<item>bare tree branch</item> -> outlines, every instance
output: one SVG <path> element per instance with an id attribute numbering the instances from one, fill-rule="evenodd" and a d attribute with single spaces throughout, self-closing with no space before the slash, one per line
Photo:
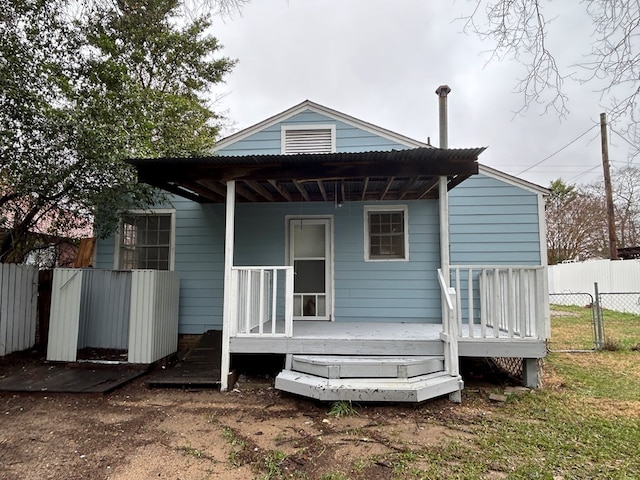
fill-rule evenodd
<path id="1" fill-rule="evenodd" d="M 567 80 L 594 84 L 596 89 L 601 92 L 603 107 L 607 109 L 610 122 L 623 125 L 622 130 L 628 141 L 634 144 L 633 154 L 640 154 L 640 122 L 638 104 L 640 97 L 640 0 L 581 0 L 580 5 L 593 21 L 593 31 L 591 43 L 585 38 L 586 52 L 575 52 L 575 60 L 572 65 L 558 65 L 556 53 L 546 46 L 552 20 L 544 15 L 550 10 L 551 0 L 476 0 L 473 10 L 468 16 L 462 18 L 464 25 L 463 31 L 475 34 L 484 40 L 490 40 L 493 44 L 489 61 L 512 58 L 526 67 L 526 75 L 516 81 L 515 90 L 523 96 L 522 113 L 535 104 L 542 105 L 544 112 L 555 111 L 561 118 L 568 113 L 568 98 L 564 88 Z"/>

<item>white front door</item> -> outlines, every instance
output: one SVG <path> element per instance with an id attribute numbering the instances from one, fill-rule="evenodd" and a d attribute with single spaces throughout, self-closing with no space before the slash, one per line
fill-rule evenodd
<path id="1" fill-rule="evenodd" d="M 288 218 L 288 255 L 289 265 L 294 266 L 294 320 L 330 320 L 332 309 L 332 283 L 331 228 L 331 218 L 308 217 Z"/>

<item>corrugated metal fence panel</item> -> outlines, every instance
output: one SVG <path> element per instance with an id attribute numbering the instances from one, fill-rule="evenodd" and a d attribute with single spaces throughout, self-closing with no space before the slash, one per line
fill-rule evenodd
<path id="1" fill-rule="evenodd" d="M 82 297 L 80 313 L 80 329 L 78 343 L 78 348 L 88 347 L 99 348 L 127 349 L 128 339 L 131 280 L 131 271 L 85 270 L 83 274 Z"/>
<path id="2" fill-rule="evenodd" d="M 32 347 L 35 343 L 36 317 L 38 278 L 38 268 L 33 266 L 10 264 L 0 264 L 0 356 Z"/>
<path id="3" fill-rule="evenodd" d="M 549 284 L 551 293 L 584 292 L 592 293 L 594 289 L 594 283 L 598 282 L 599 292 L 632 292 L 637 291 L 640 284 L 640 260 L 611 261 L 607 260 L 591 260 L 583 262 L 553 265 L 549 267 Z"/>
<path id="4" fill-rule="evenodd" d="M 130 363 L 151 363 L 177 351 L 179 291 L 179 276 L 177 272 L 173 272 L 146 270 L 134 270 L 132 275 L 128 359 Z"/>
<path id="5" fill-rule="evenodd" d="M 78 332 L 79 326 L 83 276 L 84 271 L 77 269 L 55 269 L 53 278 L 51 308 L 47 354 L 47 360 L 56 361 L 75 361 L 77 354 Z"/>

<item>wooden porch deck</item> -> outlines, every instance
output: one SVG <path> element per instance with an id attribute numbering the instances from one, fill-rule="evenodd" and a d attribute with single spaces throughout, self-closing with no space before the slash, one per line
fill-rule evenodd
<path id="1" fill-rule="evenodd" d="M 326 354 L 345 355 L 443 355 L 443 348 L 441 339 L 442 325 L 438 323 L 349 322 L 305 321 L 294 321 L 292 337 L 284 337 L 284 322 L 278 322 L 274 331 L 270 322 L 263 325 L 263 332 L 276 332 L 276 334 L 261 334 L 255 329 L 249 333 L 240 333 L 230 338 L 230 353 Z M 461 325 L 458 351 L 461 357 L 504 357 L 541 358 L 546 355 L 546 344 L 543 339 L 529 338 L 509 337 L 508 333 L 500 331 L 495 335 L 493 328 L 486 328 L 486 335 L 483 339 L 480 325 L 474 325 L 473 338 L 469 334 L 469 325 Z"/>

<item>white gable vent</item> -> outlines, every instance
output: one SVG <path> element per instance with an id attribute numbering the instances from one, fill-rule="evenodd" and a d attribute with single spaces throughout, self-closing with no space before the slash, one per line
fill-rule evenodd
<path id="1" fill-rule="evenodd" d="M 331 153 L 335 151 L 335 126 L 298 126 L 294 127 L 286 126 L 282 126 L 282 153 L 287 154 L 326 153 Z"/>

